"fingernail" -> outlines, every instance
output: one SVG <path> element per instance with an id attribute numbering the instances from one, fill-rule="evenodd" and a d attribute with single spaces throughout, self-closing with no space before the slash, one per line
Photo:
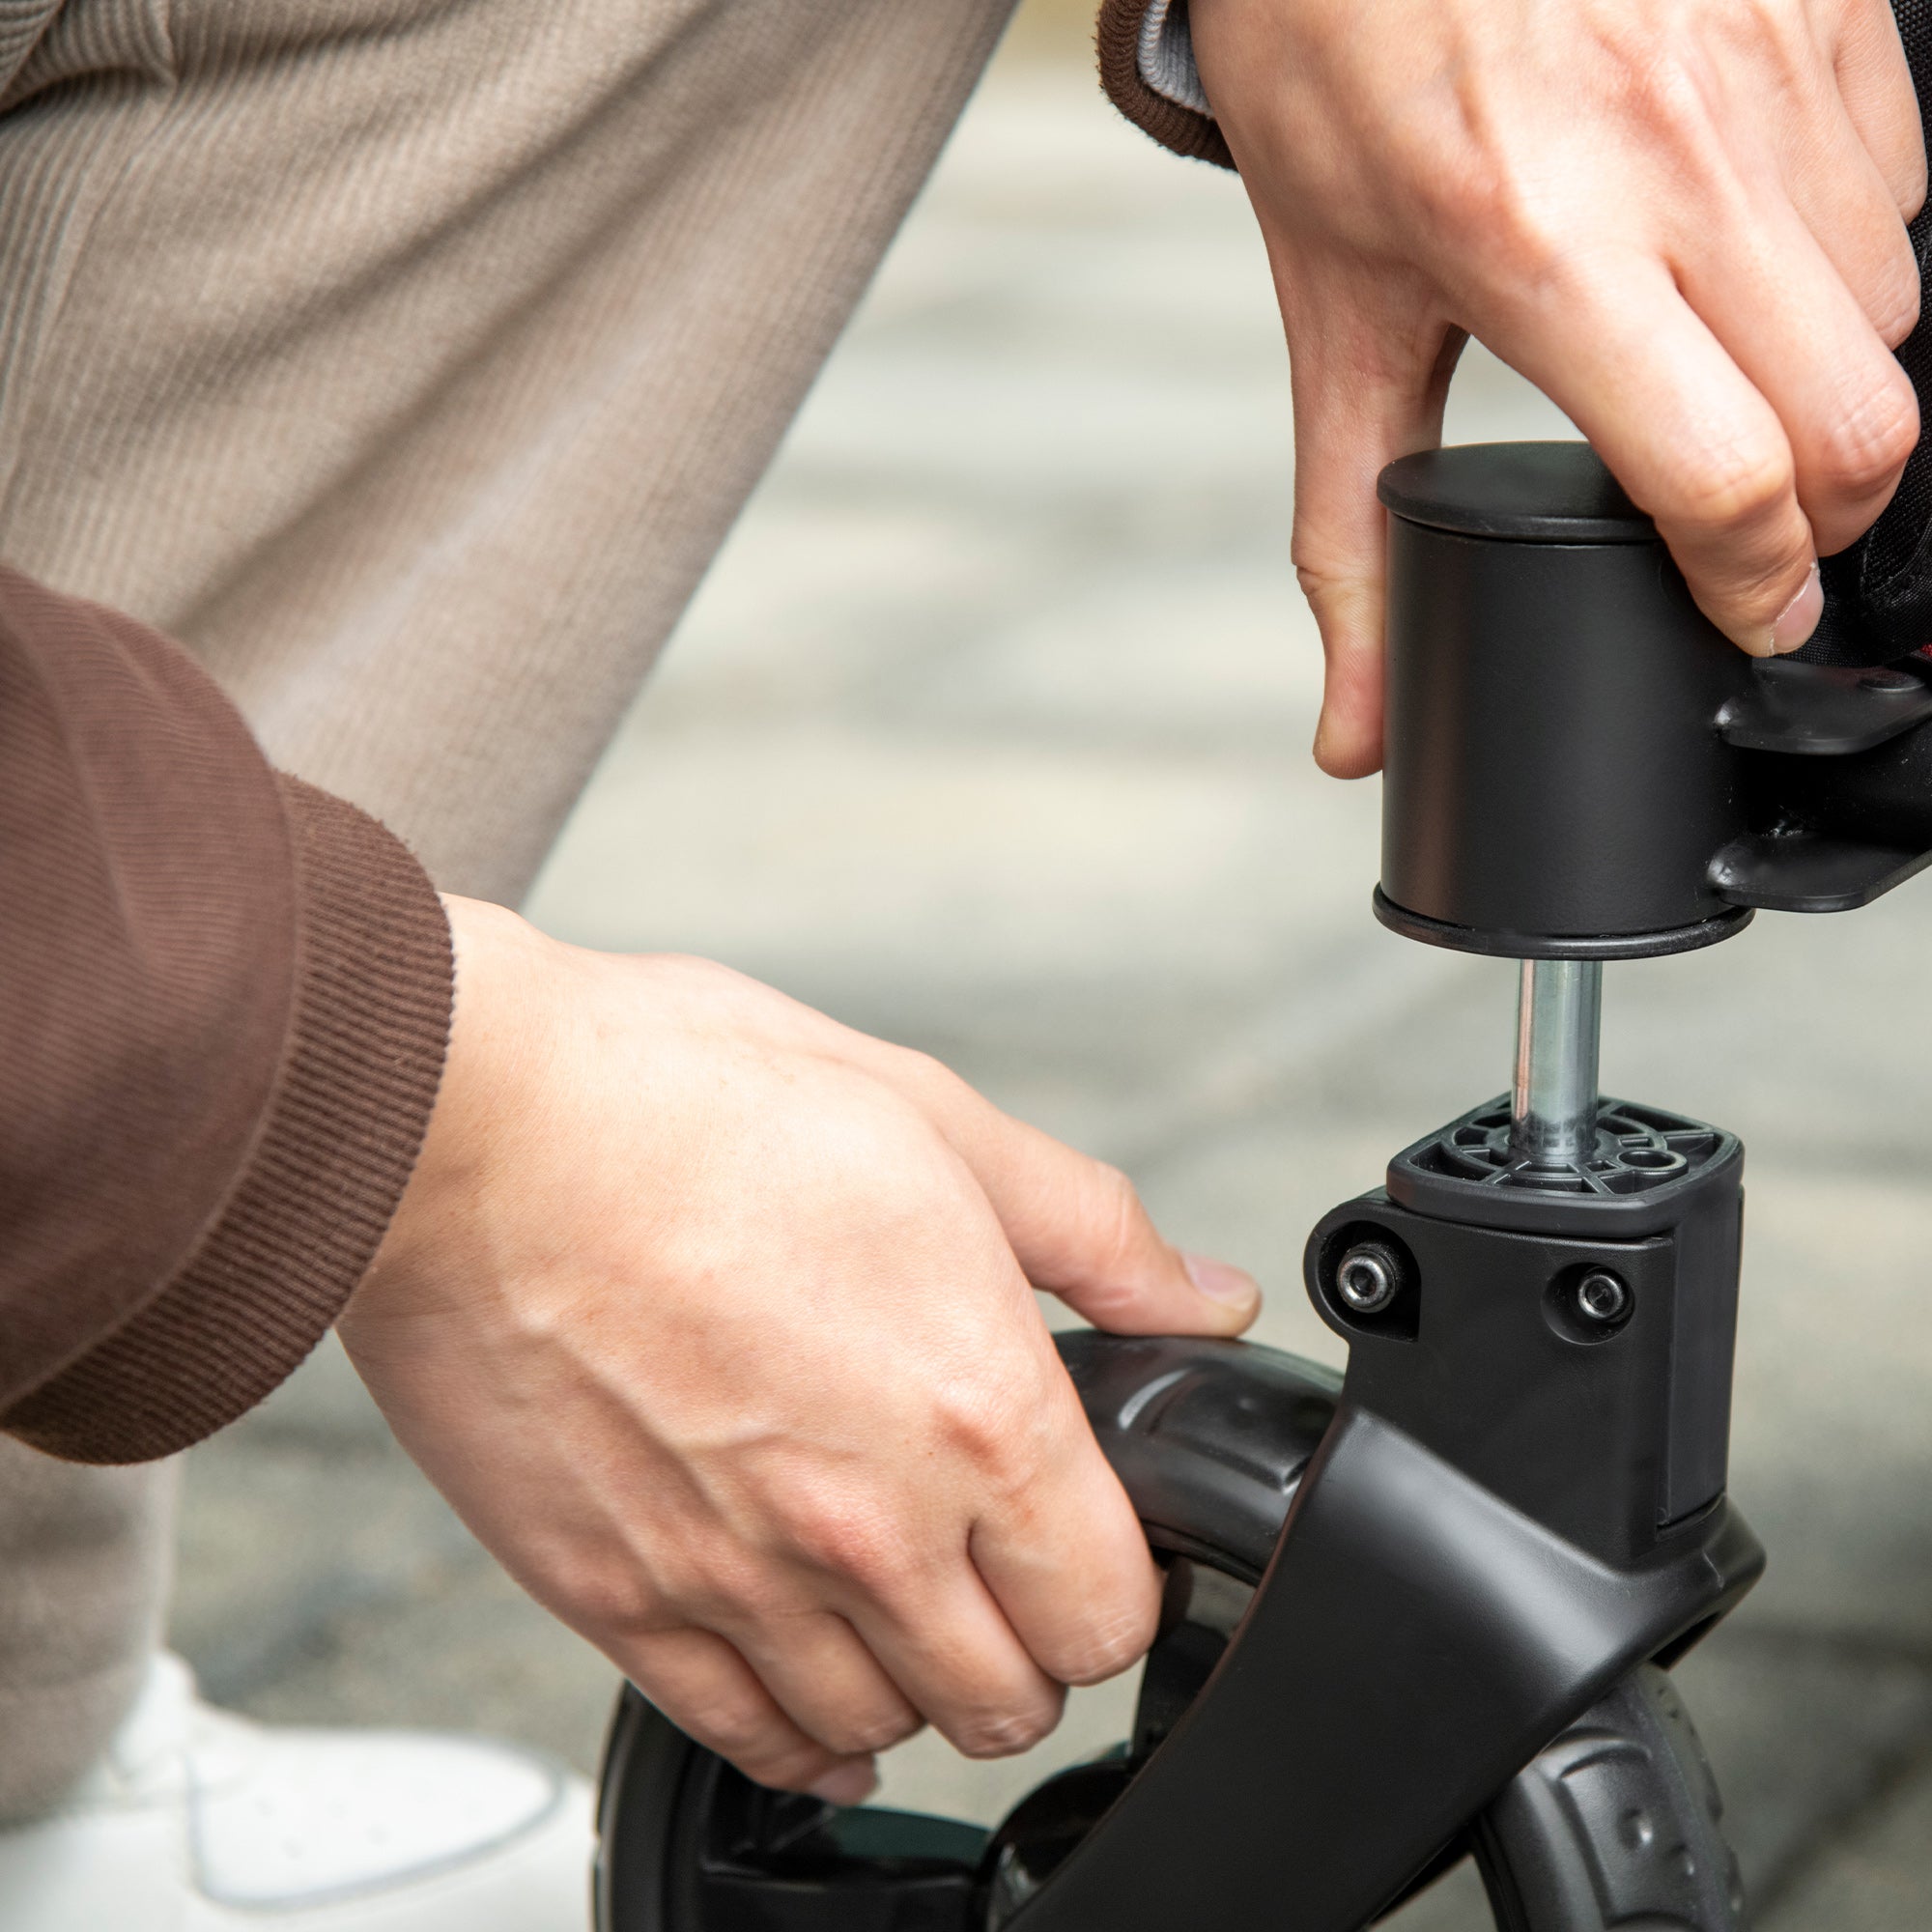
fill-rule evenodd
<path id="1" fill-rule="evenodd" d="M 879 1777 L 874 1763 L 868 1759 L 842 1762 L 824 1774 L 809 1787 L 810 1794 L 827 1803 L 842 1806 L 857 1805 L 878 1789 Z"/>
<path id="2" fill-rule="evenodd" d="M 1216 1260 L 1183 1252 L 1181 1258 L 1185 1269 L 1196 1289 L 1206 1297 L 1220 1303 L 1240 1307 L 1249 1306 L 1260 1299 L 1261 1291 L 1254 1279 L 1242 1270 Z"/>
<path id="3" fill-rule="evenodd" d="M 1814 561 L 1804 584 L 1773 624 L 1770 639 L 1770 654 L 1778 655 L 1797 650 L 1809 639 L 1816 628 L 1823 611 L 1822 581 L 1818 564 Z"/>

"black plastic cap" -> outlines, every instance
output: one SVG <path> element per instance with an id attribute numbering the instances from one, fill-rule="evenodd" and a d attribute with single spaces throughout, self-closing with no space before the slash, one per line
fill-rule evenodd
<path id="1" fill-rule="evenodd" d="M 1583 443 L 1472 445 L 1409 456 L 1384 469 L 1380 488 L 1389 517 L 1382 865 L 1378 915 L 1396 929 L 1437 945 L 1520 957 L 1620 958 L 1681 951 L 1728 936 L 1745 922 L 1711 867 L 1743 828 L 1735 753 L 1718 722 L 1749 675 L 1749 664 L 1698 611 L 1665 549 Z"/>
<path id="2" fill-rule="evenodd" d="M 1651 519 L 1634 505 L 1593 449 L 1581 440 L 1462 445 L 1416 453 L 1390 464 L 1381 471 L 1378 496 L 1392 513 L 1407 522 L 1463 535 L 1514 541 L 1575 544 L 1628 544 L 1659 541 Z"/>

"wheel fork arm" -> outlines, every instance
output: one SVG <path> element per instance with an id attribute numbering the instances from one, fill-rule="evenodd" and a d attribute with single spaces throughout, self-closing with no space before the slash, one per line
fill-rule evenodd
<path id="1" fill-rule="evenodd" d="M 1373 1918 L 1537 1751 L 1639 1662 L 1669 1649 L 1736 1601 L 1762 1568 L 1761 1548 L 1722 1501 L 1646 1565 L 1615 1569 L 1546 1530 L 1386 1422 L 1345 1402 L 1298 1485 L 1285 1532 L 1246 1618 L 1203 1694 L 1117 1804 L 1017 1921 L 1025 1932 L 1166 1932 L 1190 1923 L 1228 1932 L 1353 1932 Z"/>

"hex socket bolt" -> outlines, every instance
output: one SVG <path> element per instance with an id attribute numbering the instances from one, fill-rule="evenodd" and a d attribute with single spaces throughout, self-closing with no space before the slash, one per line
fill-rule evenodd
<path id="1" fill-rule="evenodd" d="M 1591 1269 L 1577 1282 L 1575 1296 L 1578 1312 L 1588 1321 L 1606 1326 L 1622 1319 L 1630 1307 L 1631 1297 L 1629 1289 L 1619 1276 L 1608 1269 Z"/>
<path id="2" fill-rule="evenodd" d="M 1380 1242 L 1360 1242 L 1347 1250 L 1337 1264 L 1335 1276 L 1336 1292 L 1349 1310 L 1360 1315 L 1372 1315 L 1385 1309 L 1395 1298 L 1402 1284 L 1401 1263 L 1393 1250 Z"/>

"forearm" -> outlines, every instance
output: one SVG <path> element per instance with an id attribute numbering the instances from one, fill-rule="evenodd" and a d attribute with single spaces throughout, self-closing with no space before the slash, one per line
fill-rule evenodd
<path id="1" fill-rule="evenodd" d="M 0 1427 L 53 1453 L 90 1461 L 134 1461 L 181 1448 L 248 1407 L 302 1359 L 361 1278 L 405 1184 L 436 1094 L 450 1004 L 447 931 L 431 887 L 399 843 L 349 807 L 270 771 L 234 710 L 184 651 L 128 618 L 57 595 L 9 571 L 0 577 Z"/>

